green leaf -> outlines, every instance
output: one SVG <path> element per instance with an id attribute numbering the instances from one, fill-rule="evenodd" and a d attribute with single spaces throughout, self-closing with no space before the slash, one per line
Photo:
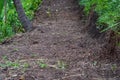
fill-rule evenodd
<path id="1" fill-rule="evenodd" d="M 0 0 L 0 15 L 1 15 L 3 8 L 4 4 L 4 0 Z"/>

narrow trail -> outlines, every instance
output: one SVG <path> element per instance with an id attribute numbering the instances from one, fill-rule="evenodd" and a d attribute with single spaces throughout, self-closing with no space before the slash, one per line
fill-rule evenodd
<path id="1" fill-rule="evenodd" d="M 9 60 L 21 60 L 25 61 L 33 59 L 41 59 L 45 60 L 48 64 L 53 65 L 61 61 L 65 63 L 67 65 L 64 70 L 58 69 L 54 67 L 44 68 L 46 69 L 41 69 L 38 67 L 30 67 L 30 69 L 25 72 L 27 74 L 34 77 L 39 80 L 117 80 L 119 75 L 118 73 L 112 73 L 112 67 L 114 63 L 102 63 L 95 60 L 96 56 L 95 53 L 97 53 L 100 51 L 104 41 L 104 39 L 95 39 L 90 36 L 88 32 L 83 32 L 84 24 L 82 9 L 78 4 L 78 2 L 74 0 L 43 0 L 43 2 L 38 11 L 36 12 L 35 17 L 33 21 L 34 26 L 38 27 L 33 31 L 29 33 L 19 34 L 17 35 L 9 41 L 11 43 L 0 45 L 0 50 L 1 60 L 3 55 L 9 56 Z M 31 62 L 32 65 L 32 61 L 27 61 Z M 28 79 L 31 80 L 33 79 Z"/>

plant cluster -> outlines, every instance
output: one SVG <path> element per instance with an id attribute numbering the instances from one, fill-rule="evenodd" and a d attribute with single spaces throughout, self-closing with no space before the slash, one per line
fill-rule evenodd
<path id="1" fill-rule="evenodd" d="M 16 33 L 23 32 L 24 32 L 24 29 L 23 29 L 21 24 L 19 20 L 18 21 L 18 16 L 15 8 L 13 4 L 13 0 L 0 0 L 0 41 L 2 41 L 6 38 L 11 36 Z M 43 1 L 41 0 L 21 0 L 23 6 L 26 14 L 28 16 L 31 21 L 34 15 L 35 10 L 37 10 L 37 9 L 41 3 Z"/>
<path id="2" fill-rule="evenodd" d="M 37 66 L 41 68 L 41 69 L 48 68 L 53 68 L 57 69 L 64 70 L 66 69 L 68 65 L 63 61 L 60 60 L 58 61 L 53 65 L 52 65 L 48 63 L 43 59 L 31 59 L 31 61 L 29 60 L 17 60 L 13 61 L 9 60 L 9 57 L 5 55 L 3 56 L 2 57 L 2 58 L 0 62 L 0 68 L 4 69 L 7 68 L 18 69 L 22 69 L 23 71 L 29 68 L 30 67 Z"/>
<path id="3" fill-rule="evenodd" d="M 97 23 L 98 28 L 102 28 L 102 31 L 112 30 L 118 33 L 120 32 L 120 0 L 80 0 L 79 4 L 84 6 L 85 7 L 84 10 L 86 12 L 87 16 L 91 10 L 92 9 L 94 9 L 95 13 L 96 11 L 99 17 Z"/>

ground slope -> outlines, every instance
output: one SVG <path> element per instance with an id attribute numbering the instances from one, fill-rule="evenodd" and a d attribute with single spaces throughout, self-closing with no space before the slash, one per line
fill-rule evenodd
<path id="1" fill-rule="evenodd" d="M 1 63 L 3 60 L 3 56 L 7 56 L 7 60 L 13 61 L 18 60 L 21 65 L 24 63 L 28 63 L 30 65 L 24 71 L 22 67 L 18 69 L 14 69 L 8 68 L 6 73 L 3 68 L 1 68 L 1 75 L 7 76 L 5 77 L 7 78 L 14 78 L 11 80 L 17 80 L 22 76 L 20 75 L 25 76 L 26 80 L 119 80 L 120 75 L 119 74 L 119 64 L 115 62 L 109 62 L 108 64 L 108 61 L 105 62 L 97 60 L 100 54 L 101 48 L 104 44 L 104 38 L 98 37 L 100 38 L 95 38 L 91 37 L 87 31 L 86 32 L 84 31 L 85 21 L 82 10 L 82 7 L 79 6 L 77 1 L 73 0 L 44 0 L 38 11 L 36 12 L 35 17 L 33 21 L 33 23 L 36 28 L 35 30 L 29 33 L 19 34 L 15 36 L 4 44 L 0 45 L 0 53 Z M 40 66 L 42 60 L 42 64 L 47 64 L 47 67 L 46 67 L 41 68 Z M 13 75 L 16 74 L 18 75 Z"/>

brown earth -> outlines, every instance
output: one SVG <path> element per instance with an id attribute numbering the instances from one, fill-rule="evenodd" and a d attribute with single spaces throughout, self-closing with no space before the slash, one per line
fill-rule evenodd
<path id="1" fill-rule="evenodd" d="M 86 20 L 84 15 L 83 14 L 83 8 L 79 6 L 77 1 L 73 0 L 43 0 L 43 2 L 38 11 L 36 12 L 35 17 L 33 21 L 33 25 L 37 27 L 34 31 L 22 34 L 18 34 L 14 36 L 14 37 L 0 45 L 0 58 L 1 62 L 0 67 L 3 63 L 8 62 L 7 64 L 11 63 L 7 61 L 9 61 L 16 62 L 12 65 L 8 67 L 1 67 L 0 70 L 0 80 L 120 80 L 120 74 L 119 67 L 120 69 L 119 57 L 118 53 L 120 52 L 117 49 L 115 54 L 111 56 L 112 55 L 109 56 L 103 53 L 105 49 L 103 49 L 107 42 L 108 36 L 109 38 L 109 33 L 99 33 L 97 29 L 91 26 L 90 30 L 85 30 L 85 25 Z M 17 63 L 21 65 L 17 68 L 12 68 L 15 67 L 15 63 Z M 19 61 L 17 62 L 14 61 Z"/>

